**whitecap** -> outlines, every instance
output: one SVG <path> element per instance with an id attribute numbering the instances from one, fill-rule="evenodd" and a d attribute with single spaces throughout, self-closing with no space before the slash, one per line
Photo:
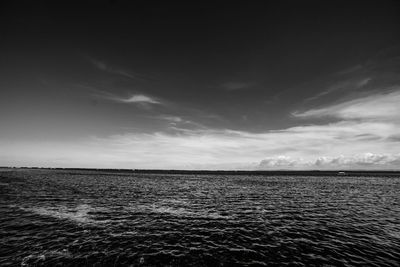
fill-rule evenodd
<path id="1" fill-rule="evenodd" d="M 43 216 L 47 216 L 59 219 L 64 219 L 72 221 L 79 223 L 98 223 L 100 222 L 95 220 L 92 216 L 87 213 L 91 212 L 96 211 L 96 209 L 87 204 L 79 204 L 75 209 L 67 208 L 66 206 L 46 207 L 41 207 L 21 208 L 24 210 L 32 212 Z M 100 221 L 103 222 L 105 221 Z"/>
<path id="2" fill-rule="evenodd" d="M 31 254 L 27 256 L 22 259 L 21 266 L 30 266 L 35 265 L 39 262 L 43 262 L 47 260 L 46 259 L 54 257 L 61 258 L 72 258 L 72 254 L 66 249 L 61 250 L 63 251 L 55 250 L 46 251 L 39 253 Z"/>
<path id="3" fill-rule="evenodd" d="M 227 219 L 231 218 L 231 216 L 225 215 L 223 215 L 215 211 L 210 212 L 206 211 L 192 211 L 186 208 L 182 207 L 172 207 L 172 206 L 152 204 L 153 205 L 139 205 L 135 207 L 131 207 L 130 210 L 137 210 L 146 211 L 152 213 L 168 214 L 171 215 L 176 216 L 191 217 L 200 218 L 221 219 Z"/>

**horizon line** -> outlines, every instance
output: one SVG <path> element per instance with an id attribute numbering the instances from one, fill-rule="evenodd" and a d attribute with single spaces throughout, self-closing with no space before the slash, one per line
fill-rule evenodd
<path id="1" fill-rule="evenodd" d="M 66 167 L 48 167 L 26 166 L 0 166 L 0 169 L 15 169 L 54 170 L 69 170 L 106 171 L 129 172 L 144 172 L 148 173 L 155 172 L 161 173 L 165 172 L 188 173 L 198 173 L 202 172 L 215 173 L 221 172 L 222 173 L 263 173 L 274 172 L 291 173 L 312 172 L 341 173 L 339 172 L 358 173 L 360 172 L 365 173 L 400 173 L 400 169 L 389 169 L 385 170 L 377 169 L 366 170 L 362 169 L 329 169 L 325 170 L 319 169 L 312 169 L 308 170 L 304 169 L 300 170 L 280 169 L 270 170 L 236 170 L 222 169 L 218 170 L 206 169 L 159 169 L 123 168 L 96 168 L 86 167 L 82 168 Z"/>

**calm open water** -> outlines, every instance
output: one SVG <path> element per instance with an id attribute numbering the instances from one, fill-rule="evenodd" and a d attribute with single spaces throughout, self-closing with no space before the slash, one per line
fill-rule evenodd
<path id="1" fill-rule="evenodd" d="M 400 177 L 341 177 L 198 175 L 124 174 L 94 172 L 47 170 L 2 170 L 0 174 L 0 266 L 7 266 L 117 266 L 121 265 L 146 266 L 160 265 L 167 266 L 230 266 L 234 265 L 251 266 L 263 265 L 274 266 L 290 265 L 297 266 L 400 266 Z"/>

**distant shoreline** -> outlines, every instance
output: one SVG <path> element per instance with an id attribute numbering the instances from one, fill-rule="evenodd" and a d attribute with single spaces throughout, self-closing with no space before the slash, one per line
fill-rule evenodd
<path id="1" fill-rule="evenodd" d="M 305 176 L 303 175 L 312 176 L 387 176 L 400 176 L 400 171 L 369 170 L 177 170 L 173 169 L 169 170 L 157 169 L 120 169 L 86 168 L 56 168 L 34 167 L 0 167 L 0 169 L 32 170 L 46 170 L 69 171 L 89 171 L 113 173 L 122 173 L 153 174 L 186 174 L 197 175 L 195 174 L 204 175 L 292 175 Z"/>

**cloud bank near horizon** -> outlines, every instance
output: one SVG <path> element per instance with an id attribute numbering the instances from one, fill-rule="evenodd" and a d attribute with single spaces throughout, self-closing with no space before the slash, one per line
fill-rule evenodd
<path id="1" fill-rule="evenodd" d="M 341 121 L 320 125 L 307 125 L 263 133 L 252 133 L 240 131 L 200 129 L 196 130 L 184 130 L 174 127 L 175 133 L 131 134 L 117 135 L 102 139 L 95 139 L 96 144 L 107 144 L 125 155 L 120 158 L 141 158 L 143 162 L 135 164 L 139 166 L 149 161 L 156 162 L 164 168 L 168 167 L 192 169 L 210 168 L 217 169 L 223 168 L 232 169 L 335 169 L 371 168 L 380 169 L 397 167 L 399 162 L 399 148 L 400 125 L 394 121 L 377 122 L 373 121 Z M 153 168 L 150 164 L 147 168 Z"/>
<path id="2" fill-rule="evenodd" d="M 303 118 L 333 116 L 337 121 L 313 125 L 302 125 L 280 130 L 257 133 L 224 129 L 210 129 L 206 128 L 192 129 L 179 128 L 179 121 L 174 118 L 174 122 L 178 124 L 171 127 L 169 132 L 139 133 L 129 133 L 100 137 L 95 136 L 62 149 L 55 143 L 17 144 L 12 147 L 7 144 L 1 144 L 12 158 L 13 153 L 17 158 L 11 159 L 17 162 L 41 162 L 47 162 L 49 166 L 71 167 L 75 166 L 94 167 L 138 168 L 193 169 L 361 169 L 400 169 L 400 120 L 399 115 L 400 91 L 398 87 L 390 91 L 362 97 L 318 109 L 312 109 L 302 112 L 294 113 L 294 117 Z"/>

